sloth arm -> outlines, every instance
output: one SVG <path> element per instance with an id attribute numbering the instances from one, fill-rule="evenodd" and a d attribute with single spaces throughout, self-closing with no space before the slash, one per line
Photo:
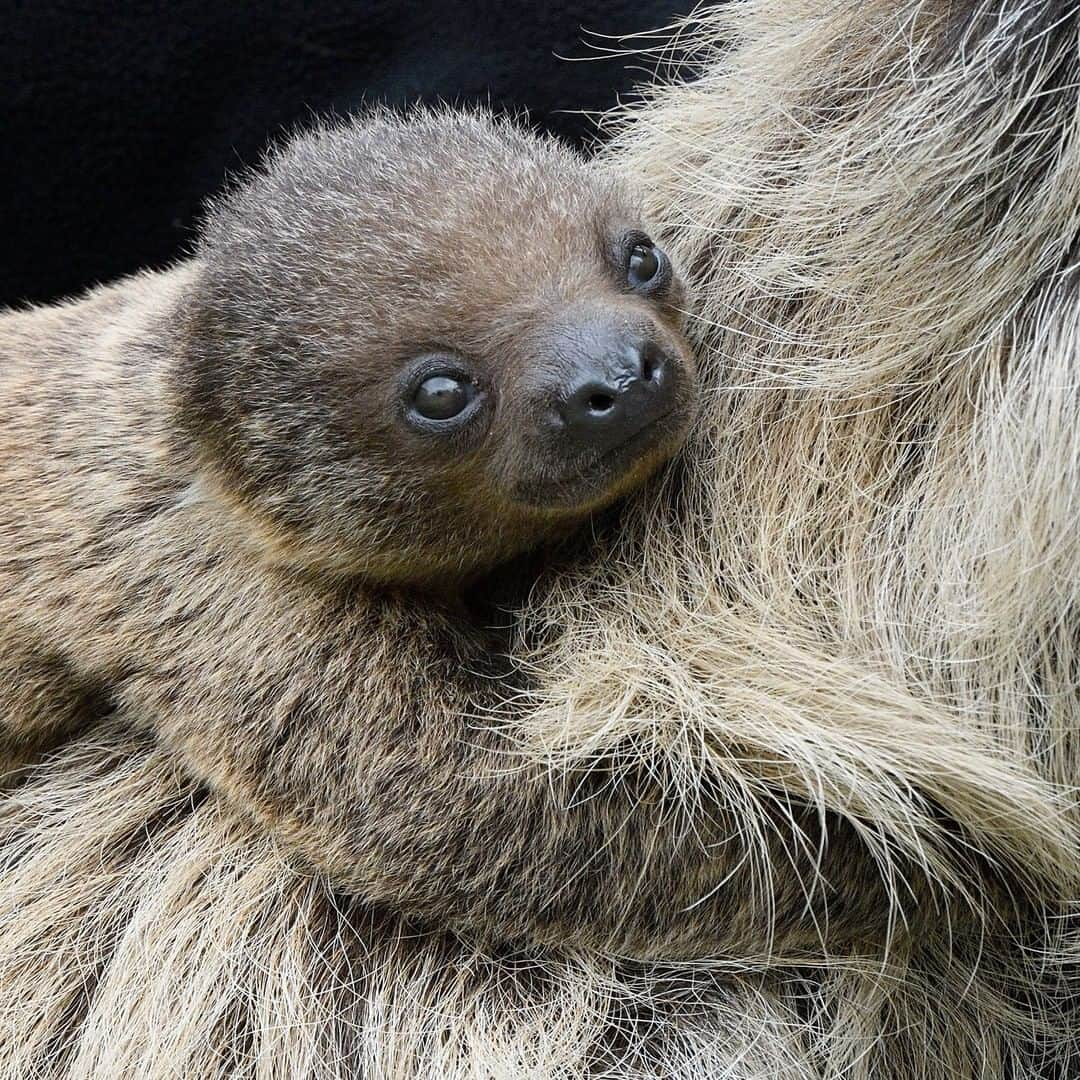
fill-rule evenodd
<path id="1" fill-rule="evenodd" d="M 826 898 L 819 884 L 810 903 L 805 896 L 818 862 L 825 878 L 844 879 L 845 893 L 856 888 L 864 903 L 830 914 L 829 941 L 834 948 L 863 934 L 866 914 L 884 909 L 881 882 L 872 873 L 859 883 L 840 855 L 826 847 L 824 862 L 808 836 L 797 849 L 787 822 L 771 836 L 746 838 L 719 802 L 688 821 L 645 773 L 607 761 L 588 771 L 554 772 L 519 754 L 493 717 L 506 720 L 506 674 L 492 671 L 481 649 L 466 642 L 451 621 L 404 601 L 327 588 L 216 559 L 169 575 L 187 587 L 163 588 L 161 574 L 146 579 L 147 594 L 132 598 L 130 611 L 155 612 L 155 626 L 131 626 L 121 632 L 127 640 L 156 641 L 158 654 L 119 683 L 120 708 L 148 722 L 212 788 L 262 821 L 283 843 L 350 893 L 438 926 L 450 926 L 494 940 L 579 944 L 637 955 L 689 956 L 726 951 L 820 948 Z M 761 857 L 782 861 L 784 873 L 763 876 Z M 766 876 L 773 882 L 767 897 L 759 889 Z"/>

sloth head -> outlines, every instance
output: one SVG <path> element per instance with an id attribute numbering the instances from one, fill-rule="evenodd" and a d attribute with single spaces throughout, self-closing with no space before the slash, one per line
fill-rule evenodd
<path id="1" fill-rule="evenodd" d="M 211 211 L 199 253 L 199 269 L 180 324 L 183 341 L 173 383 L 181 426 L 215 488 L 245 513 L 279 554 L 307 566 L 361 573 L 386 583 L 463 579 L 560 532 L 640 483 L 679 447 L 696 398 L 693 366 L 680 332 L 681 287 L 667 256 L 651 239 L 620 182 L 551 140 L 476 113 L 418 112 L 404 118 L 381 113 L 299 137 Z"/>

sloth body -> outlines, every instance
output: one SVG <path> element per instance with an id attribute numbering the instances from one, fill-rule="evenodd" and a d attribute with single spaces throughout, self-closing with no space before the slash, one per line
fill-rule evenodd
<path id="1" fill-rule="evenodd" d="M 702 953 L 721 940 L 770 940 L 777 922 L 797 941 L 820 933 L 798 882 L 763 909 L 743 902 L 750 874 L 732 821 L 707 814 L 689 830 L 641 768 L 612 785 L 606 769 L 556 775 L 519 757 L 497 722 L 517 677 L 463 613 L 462 592 L 499 562 L 570 530 L 590 512 L 638 484 L 679 445 L 693 408 L 693 373 L 674 308 L 680 288 L 663 254 L 643 236 L 621 187 L 555 145 L 478 117 L 379 117 L 301 138 L 213 211 L 201 249 L 190 263 L 99 289 L 72 304 L 8 314 L 0 320 L 0 492 L 0 620 L 4 722 L 9 744 L 32 745 L 105 709 L 144 719 L 200 779 L 264 822 L 291 849 L 359 897 L 434 922 L 505 940 L 574 941 L 635 952 Z"/>
<path id="2" fill-rule="evenodd" d="M 2 707 L 8 746 L 32 747 L 106 709 L 151 718 L 155 734 L 180 750 L 197 775 L 267 822 L 288 847 L 365 897 L 431 918 L 513 934 L 543 932 L 543 923 L 584 922 L 580 887 L 554 897 L 553 868 L 581 875 L 602 831 L 617 832 L 617 820 L 570 812 L 552 829 L 558 792 L 515 774 L 505 740 L 476 729 L 476 714 L 495 710 L 513 679 L 460 603 L 465 587 L 493 566 L 567 530 L 649 474 L 678 444 L 690 413 L 693 377 L 670 302 L 679 285 L 667 279 L 660 297 L 619 287 L 601 244 L 623 245 L 631 211 L 621 192 L 555 145 L 475 116 L 418 115 L 407 121 L 384 116 L 301 137 L 212 212 L 202 250 L 189 263 L 97 290 L 72 304 L 5 315 L 0 323 L 0 416 Z M 640 344 L 662 369 L 661 415 L 627 440 L 574 430 L 572 394 Z M 642 862 L 646 829 L 614 858 Z M 544 264 L 515 279 L 502 264 L 532 258 Z M 501 919 L 510 892 L 525 918 Z M 631 804 L 619 798 L 610 810 L 625 817 Z M 508 260 L 496 245 L 517 245 Z"/>

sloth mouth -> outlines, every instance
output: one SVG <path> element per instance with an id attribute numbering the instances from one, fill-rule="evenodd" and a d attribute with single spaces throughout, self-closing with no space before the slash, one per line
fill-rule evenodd
<path id="1" fill-rule="evenodd" d="M 671 409 L 648 422 L 617 445 L 590 459 L 570 472 L 519 485 L 517 496 L 520 501 L 536 506 L 565 512 L 584 511 L 605 505 L 633 488 L 673 455 L 681 441 L 682 426 L 672 431 L 662 430 L 677 410 Z"/>
<path id="2" fill-rule="evenodd" d="M 624 461 L 631 456 L 641 447 L 642 443 L 649 441 L 655 433 L 656 429 L 666 420 L 672 416 L 675 410 L 671 409 L 651 420 L 630 435 L 622 442 L 606 451 L 596 460 L 596 464 L 604 465 L 616 461 Z M 587 472 L 581 476 L 588 476 Z"/>

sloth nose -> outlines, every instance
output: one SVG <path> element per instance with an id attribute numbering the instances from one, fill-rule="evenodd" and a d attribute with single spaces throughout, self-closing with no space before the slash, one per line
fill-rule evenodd
<path id="1" fill-rule="evenodd" d="M 581 450 L 591 449 L 603 453 L 623 443 L 671 410 L 673 405 L 675 375 L 673 362 L 656 343 L 650 340 L 628 337 L 611 341 L 595 356 L 582 359 L 567 382 L 566 390 L 556 409 L 563 424 L 563 436 Z"/>

